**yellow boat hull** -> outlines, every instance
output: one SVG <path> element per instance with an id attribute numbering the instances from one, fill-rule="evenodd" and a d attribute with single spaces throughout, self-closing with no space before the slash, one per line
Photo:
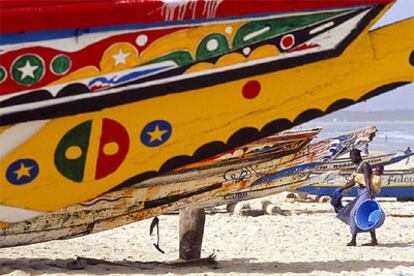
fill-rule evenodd
<path id="1" fill-rule="evenodd" d="M 97 111 L 47 120 L 30 122 L 2 127 L 0 135 L 3 143 L 21 129 L 31 129 L 33 135 L 21 136 L 26 138 L 9 146 L 1 159 L 0 186 L 0 205 L 15 207 L 36 211 L 51 211 L 95 197 L 121 184 L 135 183 L 158 171 L 163 172 L 184 164 L 190 163 L 279 130 L 283 129 L 375 95 L 414 80 L 413 56 L 412 52 L 414 20 L 410 19 L 361 35 L 338 57 L 287 69 L 232 81 L 182 93 L 172 94 L 107 108 Z M 253 88 L 253 97 L 246 97 L 245 91 Z M 99 167 L 105 167 L 106 171 L 100 171 Z M 21 179 L 30 180 L 22 184 Z"/>

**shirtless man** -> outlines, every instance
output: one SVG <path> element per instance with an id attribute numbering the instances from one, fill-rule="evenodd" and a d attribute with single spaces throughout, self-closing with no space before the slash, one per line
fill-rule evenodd
<path id="1" fill-rule="evenodd" d="M 344 186 L 340 188 L 341 192 L 352 187 L 356 185 L 358 186 L 358 196 L 352 201 L 342 209 L 341 209 L 337 215 L 337 218 L 346 223 L 350 226 L 352 237 L 351 241 L 346 246 L 356 246 L 356 242 L 357 234 L 359 230 L 355 223 L 355 209 L 360 203 L 369 199 L 375 198 L 375 195 L 373 191 L 371 181 L 372 169 L 368 162 L 362 160 L 361 155 L 361 151 L 357 149 L 353 149 L 350 153 L 351 162 L 356 165 L 356 173 L 363 173 L 365 182 L 368 185 L 362 185 L 355 182 L 353 178 Z M 371 237 L 371 242 L 363 245 L 370 246 L 377 246 L 378 242 L 376 236 L 375 229 L 370 231 Z"/>

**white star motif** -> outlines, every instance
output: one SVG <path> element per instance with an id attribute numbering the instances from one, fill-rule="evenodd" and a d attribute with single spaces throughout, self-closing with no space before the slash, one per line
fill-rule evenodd
<path id="1" fill-rule="evenodd" d="M 34 72 L 35 71 L 37 70 L 39 66 L 36 65 L 34 66 L 31 65 L 29 60 L 27 60 L 25 65 L 21 67 L 20 67 L 16 69 L 22 73 L 21 78 L 21 80 L 25 79 L 26 77 L 30 77 L 34 79 L 35 79 Z"/>
<path id="2" fill-rule="evenodd" d="M 122 49 L 119 49 L 117 54 L 111 56 L 114 58 L 115 62 L 115 66 L 117 66 L 119 64 L 126 64 L 126 59 L 130 54 L 129 52 L 125 53 L 122 52 Z"/>

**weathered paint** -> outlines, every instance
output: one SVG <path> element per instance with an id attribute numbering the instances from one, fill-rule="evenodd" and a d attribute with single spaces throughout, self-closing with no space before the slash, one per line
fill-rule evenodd
<path id="1" fill-rule="evenodd" d="M 211 167 L 204 167 L 202 161 L 198 170 L 179 171 L 145 181 L 140 185 L 131 186 L 120 190 L 104 194 L 92 200 L 80 204 L 76 204 L 60 210 L 0 229 L 0 246 L 10 246 L 37 242 L 60 238 L 67 238 L 73 236 L 102 231 L 137 220 L 143 219 L 177 209 L 192 206 L 209 206 L 225 202 L 226 195 L 246 188 L 260 194 L 261 189 L 274 188 L 266 192 L 274 192 L 277 185 L 277 191 L 285 190 L 291 187 L 297 187 L 297 184 L 286 185 L 289 177 L 284 180 L 271 179 L 253 187 L 253 184 L 264 177 L 280 171 L 304 164 L 308 164 L 307 172 L 321 162 L 326 162 L 348 151 L 353 147 L 359 147 L 371 141 L 377 129 L 371 127 L 330 139 L 324 140 L 306 147 L 302 151 L 274 159 L 261 158 L 255 161 L 244 162 L 243 158 L 239 158 L 238 164 L 227 165 L 224 161 L 215 165 L 222 169 L 216 170 Z M 229 177 L 229 170 L 242 172 L 233 177 Z M 243 173 L 247 170 L 251 170 L 249 174 Z M 334 141 L 340 141 L 340 143 L 331 143 Z"/>
<path id="2" fill-rule="evenodd" d="M 38 211 L 52 211 L 77 202 L 87 200 L 145 172 L 157 171 L 161 168 L 164 171 L 228 149 L 244 141 L 247 136 L 256 139 L 265 133 L 240 132 L 239 130 L 249 127 L 266 130 L 265 124 L 277 118 L 285 118 L 289 121 L 299 122 L 313 116 L 308 112 L 302 113 L 310 109 L 330 111 L 342 105 L 331 105 L 336 101 L 345 97 L 353 101 L 364 99 L 366 93 L 389 83 L 408 82 L 413 80 L 413 68 L 409 61 L 412 45 L 411 32 L 414 20 L 409 20 L 371 32 L 361 37 L 338 57 L 280 71 L 261 74 L 256 76 L 193 90 L 189 93 L 178 93 L 108 108 L 98 111 L 63 117 L 49 121 L 33 136 L 2 159 L 1 184 L 2 191 L 1 204 L 19 208 L 25 208 Z M 57 146 L 68 131 L 81 124 L 92 120 L 92 126 L 88 152 L 86 158 L 85 171 L 92 174 L 84 175 L 81 184 L 62 175 L 55 166 L 54 157 Z M 115 121 L 125 128 L 131 141 L 128 152 L 120 165 L 115 171 L 103 178 L 96 179 L 96 165 L 102 129 L 100 125 L 106 118 Z M 15 187 L 5 178 L 7 166 L 23 158 L 30 158 L 37 161 L 40 169 L 37 177 L 24 186 Z M 157 128 L 156 123 L 148 133 L 152 134 L 148 141 L 161 139 L 162 144 L 155 149 L 140 142 L 140 134 L 147 125 L 158 120 L 168 121 L 172 128 L 168 141 L 163 141 L 163 132 L 170 130 Z M 242 94 L 242 87 L 252 80 L 258 81 L 262 90 L 254 99 L 245 99 Z M 241 135 L 231 139 L 227 144 L 211 141 L 228 141 L 230 135 L 237 132 Z M 193 156 L 193 159 L 186 157 L 182 161 L 176 156 Z M 290 124 L 283 126 L 275 124 L 277 128 L 290 126 Z M 304 82 L 308 89 L 304 92 Z M 48 194 L 48 201 L 43 199 Z M 34 111 L 30 114 L 40 114 Z"/>
<path id="3" fill-rule="evenodd" d="M 298 63 L 306 63 L 330 56 L 338 55 L 342 48 L 352 40 L 355 28 L 359 29 L 368 24 L 370 19 L 381 10 L 377 7 L 358 6 L 340 10 L 306 12 L 271 16 L 241 21 L 216 24 L 205 24 L 199 23 L 185 27 L 143 30 L 118 34 L 101 34 L 101 39 L 97 42 L 95 36 L 90 44 L 79 46 L 77 40 L 47 40 L 48 44 L 42 46 L 10 45 L 6 46 L 1 56 L 3 68 L 11 74 L 0 83 L 0 100 L 3 106 L 14 110 L 20 116 L 6 113 L 11 118 L 9 123 L 34 119 L 31 115 L 21 116 L 22 112 L 33 109 L 40 109 L 48 112 L 47 118 L 53 118 L 69 114 L 62 107 L 69 106 L 77 113 L 85 112 L 81 107 L 82 102 L 93 100 L 97 110 L 99 99 L 107 94 L 98 92 L 127 84 L 142 84 L 145 88 L 142 97 L 147 99 L 158 95 L 147 90 L 154 86 L 171 82 L 172 78 L 180 81 L 176 88 L 177 92 L 186 92 L 198 87 L 207 87 L 214 83 L 205 79 L 197 84 L 188 82 L 189 78 L 199 79 L 215 73 L 221 73 L 223 67 L 247 75 L 241 67 L 259 66 L 264 68 L 268 62 L 280 62 L 291 58 L 304 57 Z M 109 97 L 113 100 L 121 95 L 126 88 L 124 87 Z M 52 112 L 57 105 L 61 106 L 59 114 Z M 158 89 L 158 93 L 170 93 L 173 91 Z M 110 102 L 106 106 L 118 105 L 123 102 Z M 72 50 L 61 51 L 61 45 Z M 331 23 L 328 27 L 314 31 L 318 27 L 326 26 Z M 292 62 L 292 66 L 300 65 Z M 224 82 L 217 79 L 218 84 Z M 272 71 L 279 70 L 276 66 Z M 75 100 L 77 105 L 71 105 Z"/>
<path id="4" fill-rule="evenodd" d="M 328 173 L 319 175 L 317 176 L 311 175 L 311 171 L 306 171 L 308 172 L 299 173 L 288 176 L 272 181 L 270 181 L 263 185 L 258 186 L 254 189 L 248 189 L 242 190 L 238 192 L 228 194 L 220 201 L 216 205 L 236 203 L 237 202 L 254 199 L 267 196 L 285 191 L 295 191 L 297 188 L 311 185 L 322 182 L 329 175 Z"/>
<path id="5" fill-rule="evenodd" d="M 377 197 L 393 197 L 410 199 L 414 199 L 414 170 L 400 170 L 398 171 L 384 171 L 384 173 L 381 177 L 381 181 L 382 185 L 380 193 L 376 194 Z M 351 175 L 350 174 L 343 173 L 338 175 L 334 175 L 323 181 L 316 182 L 312 185 L 300 188 L 298 191 L 316 195 L 331 195 L 335 189 L 339 188 L 346 184 L 347 180 L 349 180 Z M 346 196 L 357 196 L 357 190 L 358 189 L 354 188 L 350 191 L 346 191 Z"/>
<path id="6" fill-rule="evenodd" d="M 235 17 L 249 15 L 257 15 L 269 13 L 281 13 L 285 12 L 318 9 L 325 9 L 361 5 L 389 4 L 393 0 L 338 0 L 334 2 L 301 0 L 301 1 L 284 0 L 274 1 L 266 1 L 260 5 L 251 1 L 217 0 L 200 0 L 196 1 L 190 0 L 167 1 L 159 0 L 131 0 L 127 1 L 119 0 L 108 0 L 104 2 L 97 2 L 93 0 L 74 1 L 70 0 L 57 0 L 52 4 L 46 0 L 39 0 L 35 1 L 25 0 L 16 1 L 12 0 L 3 0 L 0 14 L 4 21 L 4 25 L 1 30 L 0 34 L 32 31 L 59 30 L 71 28 L 98 27 L 110 27 L 127 24 L 139 24 L 163 22 L 169 24 L 196 19 L 213 19 L 223 17 Z M 50 22 L 56 23 L 50 26 Z"/>
<path id="7" fill-rule="evenodd" d="M 384 166 L 394 164 L 401 161 L 414 155 L 414 153 L 408 153 L 400 151 L 390 153 L 386 154 L 372 155 L 364 157 L 365 162 L 366 161 L 374 168 L 380 165 Z M 354 165 L 349 157 L 341 158 L 334 160 L 331 162 L 317 167 L 317 171 L 352 171 L 355 169 L 355 165 Z"/>
<path id="8" fill-rule="evenodd" d="M 348 166 L 350 160 L 347 158 L 337 158 L 333 160 L 314 167 L 310 170 L 279 178 L 257 187 L 256 189 L 244 190 L 227 195 L 221 203 L 229 203 L 256 198 L 280 192 L 285 190 L 294 191 L 297 189 L 302 192 L 309 192 L 310 194 L 327 195 L 331 195 L 334 189 L 345 184 L 350 176 L 349 171 L 354 169 L 356 165 Z M 414 196 L 414 180 L 413 175 L 409 169 L 405 171 L 386 171 L 381 178 L 383 183 L 382 190 L 377 196 L 409 197 Z M 396 153 L 385 154 L 372 157 L 364 158 L 364 160 L 370 163 L 374 168 L 380 165 L 387 165 L 394 164 L 412 156 L 412 153 L 394 152 Z M 354 190 L 348 195 L 356 196 L 356 191 Z M 342 171 L 339 176 L 334 170 Z"/>
<path id="9" fill-rule="evenodd" d="M 288 131 L 265 138 L 253 143 L 234 150 L 194 164 L 190 167 L 183 167 L 169 175 L 163 175 L 162 182 L 152 186 L 148 181 L 139 185 L 145 187 L 153 186 L 148 189 L 150 195 L 147 196 L 152 199 L 155 198 L 168 196 L 170 192 L 179 193 L 184 193 L 186 190 L 198 187 L 189 185 L 184 188 L 178 186 L 173 188 L 161 189 L 158 186 L 171 181 L 177 182 L 177 179 L 197 182 L 197 178 L 199 175 L 199 170 L 203 170 L 204 176 L 224 173 L 224 171 L 230 168 L 237 168 L 246 164 L 254 164 L 267 160 L 293 154 L 300 151 L 313 137 L 319 133 L 320 129 L 313 129 L 304 131 L 292 132 Z M 73 129 L 73 131 L 69 133 L 68 137 L 75 137 L 75 143 L 66 143 L 67 137 L 64 137 L 62 144 L 62 149 L 58 148 L 54 163 L 59 164 L 67 162 L 73 162 L 69 170 L 61 170 L 66 177 L 78 182 L 82 182 L 83 174 L 82 166 L 76 166 L 80 163 L 83 163 L 81 143 L 86 147 L 91 146 L 85 143 L 84 135 L 78 133 L 85 130 L 89 134 L 90 124 L 81 124 Z M 26 184 L 33 169 L 32 160 L 20 159 L 14 163 L 7 171 L 8 180 L 14 184 L 21 186 Z M 36 216 L 36 212 L 20 208 L 13 208 L 21 213 L 25 213 L 26 217 L 20 221 Z M 10 217 L 9 211 L 5 216 L 10 219 L 1 219 L 4 214 L 0 214 L 0 221 L 11 222 L 15 222 L 19 221 L 19 217 L 16 212 L 16 217 Z M 123 132 L 110 132 L 117 137 L 122 136 Z M 99 201 L 114 200 L 103 197 L 98 199 Z M 97 203 L 93 199 L 91 203 L 85 205 L 93 205 Z M 108 139 L 101 139 L 101 144 L 107 140 Z M 13 207 L 0 205 L 10 209 Z M 111 154 L 112 159 L 117 155 Z M 113 161 L 111 165 L 117 165 Z M 91 176 L 97 175 L 92 172 Z M 116 196 L 116 201 L 120 199 Z M 111 142 L 105 145 L 111 145 Z"/>

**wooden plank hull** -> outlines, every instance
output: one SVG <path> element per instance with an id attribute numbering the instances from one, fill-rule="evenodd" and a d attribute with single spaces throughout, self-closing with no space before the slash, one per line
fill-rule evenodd
<path id="1" fill-rule="evenodd" d="M 361 146 L 371 140 L 376 132 L 376 128 L 366 128 L 349 134 L 316 143 L 299 152 L 275 159 L 266 160 L 246 166 L 242 161 L 243 167 L 211 175 L 209 171 L 205 176 L 201 168 L 197 177 L 190 173 L 187 178 L 179 173 L 159 177 L 148 180 L 141 184 L 132 186 L 116 191 L 104 194 L 90 201 L 70 206 L 64 209 L 42 215 L 23 222 L 12 224 L 0 230 L 0 246 L 5 247 L 71 237 L 93 233 L 113 228 L 128 223 L 186 207 L 197 206 L 212 206 L 223 202 L 230 194 L 243 189 L 248 190 L 258 190 L 270 187 L 270 182 L 279 183 L 282 191 L 288 189 L 287 182 L 291 180 L 285 172 L 283 177 L 276 174 L 290 169 L 291 174 L 307 172 L 322 162 L 326 162 L 347 151 L 354 146 Z M 339 140 L 341 143 L 332 143 Z"/>
<path id="2" fill-rule="evenodd" d="M 373 156 L 369 156 L 362 158 L 366 161 L 374 168 L 380 165 L 385 166 L 394 164 L 399 162 L 414 155 L 414 153 L 408 153 L 400 151 L 390 153 Z M 333 161 L 327 164 L 324 164 L 318 167 L 317 168 L 316 172 L 337 171 L 351 171 L 355 170 L 355 166 L 349 158 L 340 158 Z"/>
<path id="3" fill-rule="evenodd" d="M 400 171 L 385 171 L 381 178 L 382 178 L 382 185 L 381 192 L 376 195 L 378 197 L 395 197 L 403 199 L 414 199 L 414 170 L 402 170 Z M 350 178 L 350 174 L 344 174 L 340 174 L 335 177 L 332 177 L 325 181 L 320 182 L 313 185 L 308 186 L 298 189 L 302 192 L 306 192 L 310 194 L 319 195 L 331 195 L 335 189 L 342 186 L 346 184 L 346 180 Z M 357 196 L 357 191 L 354 187 L 352 190 L 346 193 L 347 196 Z"/>
<path id="4" fill-rule="evenodd" d="M 376 156 L 363 158 L 374 168 L 381 165 L 386 167 L 384 173 L 381 177 L 382 181 L 382 187 L 381 192 L 376 195 L 380 197 L 414 198 L 414 181 L 413 177 L 414 169 L 409 166 L 409 160 L 414 154 L 411 152 L 393 152 L 395 153 L 384 154 Z M 349 181 L 353 170 L 348 166 L 349 160 L 344 159 L 335 161 L 335 167 L 331 164 L 324 164 L 322 170 L 315 171 L 313 176 L 317 177 L 321 175 L 321 173 L 331 170 L 334 172 L 329 177 L 319 182 L 315 182 L 311 185 L 299 188 L 298 191 L 305 192 L 316 195 L 331 195 L 335 189 L 344 185 Z M 354 188 L 346 194 L 350 196 L 356 196 L 358 191 Z M 391 167 L 395 167 L 402 167 L 405 169 L 391 169 Z M 334 171 L 339 169 L 339 171 Z"/>
<path id="5" fill-rule="evenodd" d="M 267 137 L 258 141 L 211 158 L 179 169 L 170 174 L 162 176 L 162 181 L 157 182 L 157 178 L 138 185 L 141 187 L 157 186 L 169 183 L 176 183 L 180 181 L 187 181 L 188 186 L 180 187 L 179 185 L 173 186 L 168 186 L 167 189 L 160 189 L 151 196 L 165 197 L 171 192 L 180 193 L 184 193 L 193 189 L 197 189 L 202 183 L 196 183 L 201 174 L 205 179 L 205 177 L 223 174 L 227 170 L 232 169 L 236 169 L 242 166 L 256 164 L 289 155 L 292 156 L 306 146 L 312 138 L 319 133 L 320 129 L 311 129 L 295 132 L 287 131 Z M 35 217 L 43 213 L 26 209 L 22 209 L 2 205 L 0 208 L 0 222 L 13 223 L 26 220 L 32 217 Z M 125 187 L 132 185 L 125 183 Z M 135 179 L 131 184 L 136 183 Z"/>
<path id="6" fill-rule="evenodd" d="M 249 189 L 243 190 L 226 195 L 217 205 L 228 204 L 234 203 L 247 200 L 255 199 L 272 195 L 278 193 L 288 191 L 292 192 L 299 188 L 323 182 L 329 175 L 328 173 L 322 174 L 316 176 L 311 174 L 311 171 L 307 171 L 309 172 L 300 173 L 285 177 L 282 178 L 275 181 L 268 182 L 267 185 L 262 185 L 254 189 Z"/>
<path id="7" fill-rule="evenodd" d="M 255 190 L 244 190 L 227 195 L 224 199 L 223 203 L 230 203 L 262 197 L 286 190 L 286 185 L 288 191 L 294 191 L 307 192 L 311 194 L 322 195 L 331 195 L 335 189 L 347 183 L 346 181 L 350 176 L 351 167 L 349 165 L 350 161 L 346 158 L 339 158 L 317 166 L 312 170 L 280 178 L 276 182 L 270 182 L 268 187 Z M 412 198 L 414 195 L 412 170 L 400 171 L 386 171 L 382 178 L 384 185 L 382 191 L 376 196 L 383 197 L 389 197 Z M 364 158 L 364 160 L 368 161 L 374 168 L 380 165 L 384 166 L 394 164 L 412 156 L 412 153 L 394 152 L 396 153 L 385 154 L 372 157 Z M 358 194 L 354 188 L 348 195 L 355 196 Z M 335 177 L 333 170 L 340 170 L 343 172 Z"/>

